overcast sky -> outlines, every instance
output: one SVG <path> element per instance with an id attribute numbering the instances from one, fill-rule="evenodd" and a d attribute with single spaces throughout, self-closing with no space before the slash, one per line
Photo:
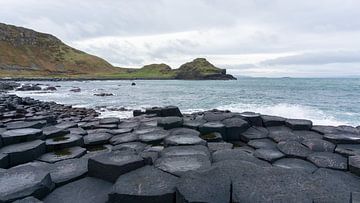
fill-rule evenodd
<path id="1" fill-rule="evenodd" d="M 278 77 L 288 76 L 311 77 L 360 76 L 360 0 L 354 0 L 187 0 L 63 0 L 59 1 L 45 0 L 0 0 L 0 21 L 6 23 L 30 28 L 55 35 L 67 44 L 92 54 L 98 55 L 116 66 L 131 67 L 139 67 L 151 63 L 166 63 L 176 68 L 183 63 L 198 57 L 205 57 L 220 68 L 227 68 L 229 73 L 240 75 L 255 76 Z"/>

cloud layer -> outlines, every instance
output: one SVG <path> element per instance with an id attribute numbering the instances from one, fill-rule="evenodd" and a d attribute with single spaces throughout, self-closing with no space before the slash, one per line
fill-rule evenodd
<path id="1" fill-rule="evenodd" d="M 1 11 L 0 18 L 3 22 L 31 28 L 40 31 L 54 34 L 70 45 L 104 58 L 115 65 L 121 66 L 140 67 L 146 63 L 165 62 L 176 68 L 182 63 L 196 57 L 207 57 L 215 64 L 229 69 L 230 73 L 253 76 L 293 76 L 306 77 L 349 76 L 360 75 L 360 20 L 360 11 L 360 1 L 354 0 L 320 0 L 316 1 L 260 0 L 214 0 L 210 1 L 204 0 L 183 1 L 179 0 L 135 0 L 131 1 L 121 0 L 105 0 L 101 1 L 89 0 L 70 1 L 26 0 L 5 0 L 0 2 Z"/>

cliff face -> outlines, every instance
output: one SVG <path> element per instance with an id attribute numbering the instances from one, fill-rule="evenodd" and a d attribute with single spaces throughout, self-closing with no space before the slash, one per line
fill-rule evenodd
<path id="1" fill-rule="evenodd" d="M 30 76 L 44 76 L 48 77 L 82 75 L 112 71 L 117 70 L 113 66 L 104 60 L 98 57 L 90 55 L 66 45 L 57 38 L 51 35 L 37 32 L 29 29 L 4 24 L 0 24 L 0 76 Z"/>

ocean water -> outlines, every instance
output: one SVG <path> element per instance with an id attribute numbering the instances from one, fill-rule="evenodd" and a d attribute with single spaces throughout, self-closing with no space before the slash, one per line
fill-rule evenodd
<path id="1" fill-rule="evenodd" d="M 201 110 L 214 109 L 227 109 L 235 112 L 252 111 L 264 114 L 276 115 L 291 118 L 300 118 L 311 119 L 315 124 L 334 125 L 349 125 L 356 126 L 360 125 L 360 79 L 333 78 L 329 79 L 271 78 L 240 78 L 236 81 L 191 81 L 169 80 L 136 80 L 136 86 L 131 86 L 131 81 L 71 81 L 49 82 L 40 81 L 37 83 L 62 86 L 57 91 L 44 93 L 34 92 L 13 92 L 20 96 L 28 96 L 45 101 L 53 101 L 74 106 L 95 108 L 101 112 L 103 116 L 116 116 L 121 118 L 133 116 L 131 110 L 155 106 L 176 105 L 184 112 L 188 113 Z M 114 96 L 104 97 L 94 96 L 94 93 L 114 93 Z M 68 91 L 74 87 L 79 87 L 82 91 L 78 93 Z M 129 111 L 117 111 L 112 108 L 126 108 Z"/>

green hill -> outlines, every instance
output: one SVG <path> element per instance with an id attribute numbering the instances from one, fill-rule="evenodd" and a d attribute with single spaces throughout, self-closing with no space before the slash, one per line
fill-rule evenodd
<path id="1" fill-rule="evenodd" d="M 77 79 L 190 79 L 194 80 L 207 79 L 234 79 L 231 75 L 227 75 L 225 69 L 220 69 L 211 64 L 205 58 L 200 58 L 183 65 L 178 69 L 171 69 L 171 67 L 165 64 L 155 64 L 147 65 L 139 69 L 121 68 L 115 67 L 106 61 L 100 58 L 70 47 L 54 36 L 29 29 L 0 23 L 0 78 L 8 77 L 15 78 L 42 78 L 49 79 L 54 78 Z"/>

